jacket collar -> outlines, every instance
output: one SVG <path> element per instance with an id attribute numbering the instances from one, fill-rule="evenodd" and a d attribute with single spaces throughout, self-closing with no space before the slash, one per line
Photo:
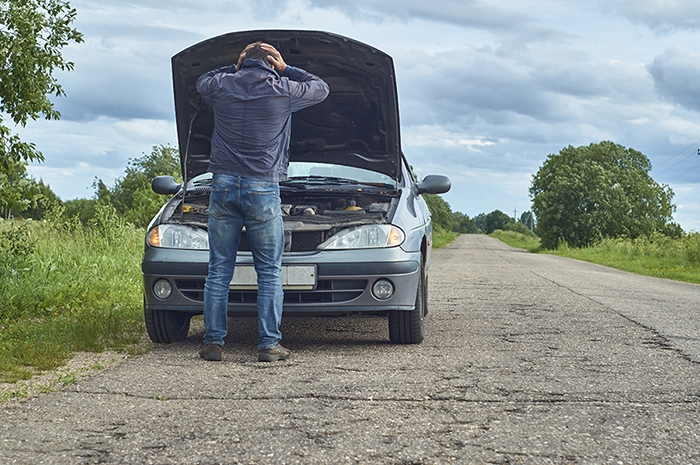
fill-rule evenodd
<path id="1" fill-rule="evenodd" d="M 267 71 L 273 74 L 278 78 L 280 77 L 278 73 L 274 69 L 263 62 L 263 60 L 257 59 L 247 59 L 246 57 L 241 65 L 241 69 L 251 68 L 260 69 Z"/>

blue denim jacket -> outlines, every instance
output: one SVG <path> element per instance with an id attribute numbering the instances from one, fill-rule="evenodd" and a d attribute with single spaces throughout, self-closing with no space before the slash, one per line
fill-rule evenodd
<path id="1" fill-rule="evenodd" d="M 292 113 L 323 101 L 329 93 L 329 86 L 318 77 L 301 69 L 287 66 L 282 76 L 261 60 L 245 59 L 238 71 L 234 65 L 205 73 L 199 77 L 196 84 L 198 92 L 213 109 L 215 119 L 212 137 L 209 169 L 212 173 L 278 182 L 287 178 Z"/>

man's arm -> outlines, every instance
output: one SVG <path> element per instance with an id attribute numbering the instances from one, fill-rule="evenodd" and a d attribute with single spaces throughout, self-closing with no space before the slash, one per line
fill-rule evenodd
<path id="1" fill-rule="evenodd" d="M 321 102 L 327 97 L 330 91 L 328 84 L 317 76 L 295 67 L 287 66 L 282 75 L 290 79 L 290 103 L 291 111 L 294 112 Z"/>
<path id="2" fill-rule="evenodd" d="M 286 77 L 291 81 L 296 81 L 290 83 L 291 98 L 290 105 L 292 112 L 317 104 L 324 100 L 329 93 L 329 88 L 327 84 L 317 76 L 298 68 L 287 65 L 279 52 L 271 45 L 263 43 L 260 47 L 271 54 L 268 57 L 268 61 L 275 71 L 281 76 Z"/>
<path id="3" fill-rule="evenodd" d="M 209 85 L 217 74 L 226 73 L 233 74 L 239 69 L 245 57 L 246 53 L 254 44 L 249 44 L 240 54 L 237 64 L 234 64 L 207 72 L 199 77 L 196 82 L 196 87 L 201 96 L 208 101 L 209 99 Z"/>
<path id="4" fill-rule="evenodd" d="M 196 86 L 197 90 L 202 97 L 209 103 L 210 91 L 210 84 L 214 79 L 216 75 L 224 73 L 236 73 L 236 65 L 232 64 L 233 65 L 212 70 L 208 72 L 203 74 L 198 78 L 196 82 Z"/>

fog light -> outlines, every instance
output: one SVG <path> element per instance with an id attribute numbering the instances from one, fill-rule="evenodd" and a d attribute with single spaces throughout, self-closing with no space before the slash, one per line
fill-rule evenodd
<path id="1" fill-rule="evenodd" d="M 385 300 L 389 298 L 393 295 L 394 291 L 394 287 L 392 283 L 385 279 L 380 279 L 375 282 L 372 287 L 372 292 L 375 298 L 381 300 Z"/>
<path id="2" fill-rule="evenodd" d="M 161 300 L 166 300 L 171 296 L 172 292 L 172 286 L 168 280 L 164 279 L 160 279 L 153 285 L 153 292 L 156 297 Z"/>

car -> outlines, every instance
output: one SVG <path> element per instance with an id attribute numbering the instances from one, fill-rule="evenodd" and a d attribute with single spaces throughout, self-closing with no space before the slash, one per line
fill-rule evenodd
<path id="1" fill-rule="evenodd" d="M 443 194 L 451 188 L 449 177 L 431 174 L 418 182 L 401 149 L 397 89 L 392 58 L 382 51 L 355 40 L 328 32 L 289 30 L 259 30 L 224 34 L 191 46 L 172 57 L 172 66 L 177 132 L 183 182 L 178 184 L 172 176 L 158 176 L 151 184 L 155 192 L 172 196 L 148 225 L 142 262 L 145 324 L 151 340 L 160 344 L 181 341 L 187 337 L 192 315 L 203 314 L 203 299 L 209 259 L 207 226 L 212 174 L 207 172 L 214 113 L 196 92 L 195 81 L 202 73 L 235 63 L 246 45 L 259 40 L 271 44 L 281 52 L 286 62 L 321 77 L 330 86 L 330 93 L 324 102 L 293 114 L 288 179 L 280 183 L 285 247 L 283 256 L 284 316 L 312 316 L 381 315 L 387 317 L 391 342 L 401 344 L 418 344 L 424 339 L 424 318 L 428 311 L 427 300 L 432 237 L 431 215 L 422 194 Z M 257 280 L 244 231 L 229 294 L 228 312 L 230 316 L 255 316 Z"/>

